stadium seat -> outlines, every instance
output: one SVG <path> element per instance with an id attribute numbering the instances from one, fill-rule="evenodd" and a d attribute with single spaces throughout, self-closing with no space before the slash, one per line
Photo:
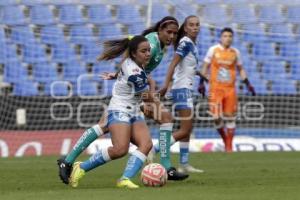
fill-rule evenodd
<path id="1" fill-rule="evenodd" d="M 255 11 L 253 7 L 249 5 L 239 4 L 232 6 L 232 22 L 239 23 L 248 24 L 257 22 L 257 18 L 255 14 Z"/>
<path id="2" fill-rule="evenodd" d="M 263 76 L 265 80 L 272 80 L 283 79 L 287 79 L 288 76 L 285 70 L 285 62 L 271 61 L 265 61 L 267 62 L 263 62 L 263 66 L 262 70 Z"/>
<path id="3" fill-rule="evenodd" d="M 73 24 L 77 24 L 84 23 L 85 21 L 83 18 L 83 16 L 80 7 L 76 5 L 72 4 L 70 5 L 61 5 L 59 8 L 59 17 L 60 21 L 64 24 L 69 24 L 67 25 Z"/>
<path id="4" fill-rule="evenodd" d="M 290 94 L 297 94 L 296 85 L 295 81 L 289 80 L 274 80 L 272 83 L 272 90 L 273 94 L 283 95 Z"/>
<path id="5" fill-rule="evenodd" d="M 21 63 L 17 61 L 12 61 L 14 62 L 6 62 L 4 65 L 4 82 L 12 83 L 16 83 L 21 82 L 21 83 L 27 80 L 28 80 L 28 74 L 27 70 Z"/>
<path id="6" fill-rule="evenodd" d="M 84 75 L 87 74 L 85 67 L 80 64 L 80 63 L 76 61 L 72 61 L 72 62 L 65 63 L 63 66 L 63 79 L 69 81 L 73 82 L 73 83 L 77 82 L 77 78 L 78 79 L 80 75 Z"/>
<path id="7" fill-rule="evenodd" d="M 46 44 L 57 45 L 62 44 L 60 43 L 65 43 L 64 33 L 62 29 L 59 27 L 55 25 L 51 26 L 46 26 L 41 29 L 41 41 Z"/>
<path id="8" fill-rule="evenodd" d="M 2 43 L 0 40 L 0 63 L 5 63 L 13 61 L 17 61 L 18 60 L 17 51 L 15 45 L 8 44 L 8 43 L 3 41 Z"/>
<path id="9" fill-rule="evenodd" d="M 76 59 L 76 55 L 75 51 L 69 44 L 65 43 L 62 43 L 58 45 L 54 45 L 52 48 L 52 59 L 54 62 L 58 62 L 63 63 Z"/>
<path id="10" fill-rule="evenodd" d="M 82 45 L 81 50 L 81 60 L 85 62 L 89 62 L 93 63 L 97 62 L 97 57 L 101 54 L 103 50 L 101 45 L 96 43 L 86 43 Z"/>
<path id="11" fill-rule="evenodd" d="M 281 55 L 283 58 L 288 59 L 295 59 L 293 58 L 298 59 L 300 56 L 300 44 L 298 43 L 285 43 L 281 45 L 281 50 L 280 48 Z"/>
<path id="12" fill-rule="evenodd" d="M 294 36 L 293 32 L 291 27 L 286 24 L 274 24 L 270 27 L 269 34 L 270 41 L 274 42 L 285 43 L 292 43 L 296 42 Z"/>
<path id="13" fill-rule="evenodd" d="M 116 20 L 114 20 L 111 13 L 109 9 L 106 5 L 93 5 L 88 8 L 88 14 L 89 22 L 96 24 L 112 23 Z"/>
<path id="14" fill-rule="evenodd" d="M 139 12 L 135 6 L 133 5 L 119 5 L 118 9 L 117 10 L 117 19 L 120 23 L 125 24 L 132 24 L 139 23 L 143 21 L 141 16 Z"/>
<path id="15" fill-rule="evenodd" d="M 88 80 L 83 79 L 83 80 L 79 82 L 81 83 L 77 83 L 77 94 L 80 96 L 95 96 L 99 94 L 98 88 L 98 84 L 96 82 Z"/>
<path id="16" fill-rule="evenodd" d="M 50 63 L 38 63 L 33 65 L 33 76 L 35 81 L 44 83 L 48 83 L 54 81 L 59 80 L 58 74 L 56 68 L 56 66 Z"/>
<path id="17" fill-rule="evenodd" d="M 153 24 L 159 21 L 166 16 L 169 16 L 170 14 L 170 12 L 168 10 L 166 5 L 162 4 L 153 4 L 152 11 L 152 15 L 151 20 Z"/>
<path id="18" fill-rule="evenodd" d="M 22 4 L 26 5 L 27 6 L 32 6 L 41 5 L 45 5 L 53 2 L 50 2 L 50 0 L 22 0 Z"/>
<path id="19" fill-rule="evenodd" d="M 229 19 L 229 18 L 226 7 L 217 5 L 208 5 L 203 8 L 203 17 L 205 22 L 213 24 L 218 26 L 222 26 L 227 25 L 230 20 Z"/>
<path id="20" fill-rule="evenodd" d="M 193 0 L 193 2 L 194 2 L 201 5 L 218 4 L 224 3 L 223 2 L 223 0 Z"/>
<path id="21" fill-rule="evenodd" d="M 255 43 L 253 46 L 253 55 L 256 60 L 265 61 L 272 59 L 279 59 L 279 56 L 276 55 L 274 44 L 267 42 L 261 42 L 259 43 Z"/>
<path id="22" fill-rule="evenodd" d="M 69 40 L 73 43 L 78 44 L 90 43 L 95 42 L 96 38 L 94 37 L 92 28 L 88 26 L 82 25 L 75 25 L 70 28 L 70 35 L 71 39 Z"/>
<path id="23" fill-rule="evenodd" d="M 46 55 L 45 50 L 39 43 L 34 43 L 30 44 L 27 44 L 22 47 L 23 57 L 23 61 L 27 63 L 31 63 L 46 62 L 48 60 Z"/>
<path id="24" fill-rule="evenodd" d="M 33 24 L 44 25 L 54 24 L 55 22 L 54 16 L 51 9 L 46 5 L 34 5 L 36 6 L 32 6 L 30 10 L 30 17 L 31 21 Z"/>
<path id="25" fill-rule="evenodd" d="M 64 96 L 66 97 L 71 95 L 71 92 L 69 87 L 72 87 L 72 84 L 64 81 L 60 81 L 58 82 L 49 82 L 45 84 L 44 95 L 51 96 Z"/>
<path id="26" fill-rule="evenodd" d="M 1 1 L 0 2 L 0 6 L 4 6 L 17 5 L 18 4 L 18 0 L 3 0 Z"/>
<path id="27" fill-rule="evenodd" d="M 259 10 L 259 21 L 271 24 L 281 23 L 285 21 L 284 16 L 283 18 L 281 7 L 277 5 L 268 5 L 266 6 L 261 6 Z"/>
<path id="28" fill-rule="evenodd" d="M 184 3 L 183 4 L 181 0 L 181 4 L 176 5 L 175 10 L 175 14 L 174 14 L 177 20 L 180 20 L 178 21 L 183 22 L 185 18 L 189 15 L 193 15 L 198 16 L 198 9 L 197 5 L 193 5 Z"/>
<path id="29" fill-rule="evenodd" d="M 264 42 L 268 41 L 268 39 L 265 32 L 264 27 L 259 24 L 245 24 L 243 27 L 243 32 L 241 32 L 241 37 L 243 41 L 252 42 Z"/>
<path id="30" fill-rule="evenodd" d="M 14 86 L 13 90 L 13 94 L 17 96 L 38 96 L 39 94 L 38 86 L 39 86 L 37 82 L 29 81 L 22 81 L 24 82 L 16 83 Z"/>
<path id="31" fill-rule="evenodd" d="M 123 34 L 121 30 L 117 25 L 113 24 L 109 25 L 102 25 L 100 29 L 99 35 L 99 39 L 102 41 L 104 40 L 120 38 Z"/>
<path id="32" fill-rule="evenodd" d="M 287 9 L 287 21 L 291 23 L 300 24 L 300 6 L 298 5 L 296 6 L 289 6 Z"/>
<path id="33" fill-rule="evenodd" d="M 135 35 L 141 34 L 146 28 L 145 23 L 138 23 L 130 25 L 128 27 L 128 34 Z"/>
<path id="34" fill-rule="evenodd" d="M 21 6 L 3 6 L 2 9 L 2 18 L 1 22 L 8 25 L 19 25 L 26 24 L 27 22 L 27 20 L 23 12 L 23 10 Z"/>
<path id="35" fill-rule="evenodd" d="M 37 42 L 34 34 L 32 29 L 28 26 L 14 26 L 16 27 L 12 27 L 11 37 L 11 41 L 12 41 L 17 44 L 28 44 L 35 43 Z"/>
<path id="36" fill-rule="evenodd" d="M 93 69 L 93 73 L 96 74 L 100 74 L 104 72 L 111 72 L 116 71 L 115 66 L 116 66 L 115 62 L 110 61 L 104 62 L 106 61 L 102 61 L 98 63 L 96 63 L 94 64 Z"/>

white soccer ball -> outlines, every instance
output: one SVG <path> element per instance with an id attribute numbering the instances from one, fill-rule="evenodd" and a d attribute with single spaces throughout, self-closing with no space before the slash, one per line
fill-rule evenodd
<path id="1" fill-rule="evenodd" d="M 153 163 L 146 165 L 143 169 L 141 175 L 141 180 L 145 186 L 155 187 L 159 187 L 164 186 L 167 182 L 167 172 L 165 168 L 161 165 L 157 163 Z"/>

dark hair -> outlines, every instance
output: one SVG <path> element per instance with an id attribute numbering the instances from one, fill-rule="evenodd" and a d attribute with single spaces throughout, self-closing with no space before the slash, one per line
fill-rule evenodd
<path id="1" fill-rule="evenodd" d="M 105 41 L 104 44 L 104 50 L 103 52 L 98 58 L 99 61 L 104 60 L 110 60 L 118 57 L 124 53 L 127 49 L 130 58 L 133 59 L 133 53 L 137 52 L 138 46 L 141 42 L 145 42 L 149 41 L 143 36 L 139 35 L 138 36 L 134 36 L 133 38 L 128 37 L 128 38 L 116 40 Z"/>
<path id="2" fill-rule="evenodd" d="M 177 37 L 174 45 L 175 50 L 177 48 L 180 41 L 182 37 L 184 37 L 186 33 L 184 30 L 185 25 L 186 27 L 187 22 L 189 19 L 194 17 L 198 18 L 198 17 L 194 15 L 189 15 L 191 16 L 186 17 L 183 23 L 180 27 L 178 31 Z"/>
<path id="3" fill-rule="evenodd" d="M 234 34 L 234 30 L 233 32 L 232 28 L 228 27 L 226 27 L 222 29 L 220 34 L 221 36 L 224 32 L 228 32 L 232 33 L 233 36 Z"/>
<path id="4" fill-rule="evenodd" d="M 164 28 L 168 26 L 166 25 L 173 24 L 174 24 L 178 26 L 179 28 L 179 24 L 177 20 L 177 19 L 171 16 L 167 16 L 165 17 L 159 21 L 153 26 L 150 27 L 142 32 L 143 37 L 144 36 L 152 32 L 159 32 L 157 31 L 161 28 Z"/>

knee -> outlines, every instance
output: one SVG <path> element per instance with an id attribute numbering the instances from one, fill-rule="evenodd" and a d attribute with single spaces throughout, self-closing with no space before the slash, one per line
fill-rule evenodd
<path id="1" fill-rule="evenodd" d="M 138 148 L 143 154 L 148 155 L 148 154 L 151 150 L 153 146 L 152 140 L 150 139 L 146 141 L 145 141 L 138 146 Z"/>

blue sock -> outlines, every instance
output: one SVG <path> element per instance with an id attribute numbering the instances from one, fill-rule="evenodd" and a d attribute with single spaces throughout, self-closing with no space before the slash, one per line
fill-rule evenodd
<path id="1" fill-rule="evenodd" d="M 185 165 L 188 164 L 189 156 L 189 142 L 180 142 L 180 163 L 181 165 Z"/>
<path id="2" fill-rule="evenodd" d="M 145 155 L 141 152 L 138 150 L 135 150 L 129 158 L 126 167 L 122 176 L 122 178 L 129 178 L 129 179 L 135 176 L 141 168 L 143 165 L 146 159 L 146 155 Z"/>
<path id="3" fill-rule="evenodd" d="M 111 160 L 111 159 L 108 153 L 108 148 L 104 148 L 98 151 L 94 154 L 87 160 L 84 162 L 80 164 L 80 168 L 84 170 L 86 172 L 91 170 L 106 163 Z"/>

